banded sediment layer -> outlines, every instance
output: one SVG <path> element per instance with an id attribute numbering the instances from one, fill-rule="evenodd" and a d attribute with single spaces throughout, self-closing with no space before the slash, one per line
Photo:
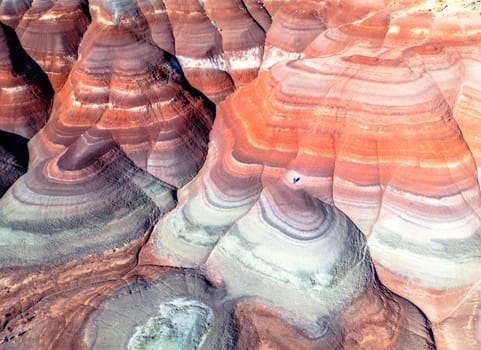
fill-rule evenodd
<path id="1" fill-rule="evenodd" d="M 30 138 L 44 126 L 47 120 L 54 93 L 50 82 L 47 76 L 40 67 L 25 51 L 22 47 L 14 30 L 10 27 L 0 22 L 0 104 L 1 108 L 0 123 L 0 129 L 9 132 L 28 138 Z"/>
<path id="2" fill-rule="evenodd" d="M 232 349 L 478 349 L 481 345 L 481 213 L 479 124 L 481 113 L 481 5 L 476 1 L 313 1 L 257 0 L 200 1 L 0 0 L 0 323 L 0 346 L 9 349 L 103 349 L 107 348 Z"/>

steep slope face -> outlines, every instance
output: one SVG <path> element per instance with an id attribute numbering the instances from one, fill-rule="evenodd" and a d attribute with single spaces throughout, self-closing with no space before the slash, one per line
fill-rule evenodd
<path id="1" fill-rule="evenodd" d="M 205 156 L 209 132 L 213 117 L 213 105 L 197 91 L 191 88 L 181 73 L 174 57 L 157 47 L 151 38 L 148 24 L 135 4 L 127 3 L 113 13 L 107 12 L 108 8 L 97 5 L 92 4 L 93 22 L 90 26 L 79 49 L 81 57 L 75 65 L 69 79 L 55 100 L 49 122 L 43 131 L 32 142 L 33 158 L 36 163 L 52 153 L 57 153 L 69 146 L 81 135 L 93 126 L 110 132 L 114 141 L 119 144 L 123 152 L 141 168 L 179 188 L 193 177 L 201 165 Z"/>
<path id="2" fill-rule="evenodd" d="M 480 340 L 478 329 L 470 324 L 479 324 L 479 299 L 475 290 L 481 275 L 479 220 L 480 201 L 476 128 L 479 111 L 478 54 L 480 19 L 474 9 L 461 5 L 452 12 L 425 4 L 406 9 L 396 8 L 390 13 L 384 8 L 374 13 L 359 11 L 365 16 L 352 23 L 327 20 L 321 25 L 310 24 L 311 42 L 286 42 L 286 29 L 273 25 L 267 35 L 267 45 L 271 45 L 258 78 L 219 106 L 206 163 L 195 180 L 180 191 L 178 207 L 164 218 L 155 231 L 156 252 L 174 265 L 202 265 L 233 227 L 244 220 L 264 189 L 279 180 L 341 209 L 368 235 L 368 244 L 382 281 L 389 287 L 418 305 L 433 322 L 439 348 L 476 348 Z M 451 19 L 454 14 L 463 20 L 463 27 Z M 457 323 L 464 335 L 453 331 Z M 276 14 L 288 12 L 282 5 Z M 327 19 L 334 10 L 325 8 Z M 311 14 L 322 16 L 311 7 Z M 285 26 L 295 32 L 295 25 Z"/>
<path id="3" fill-rule="evenodd" d="M 77 58 L 78 46 L 89 22 L 89 15 L 87 9 L 87 2 L 83 0 L 68 0 L 52 1 L 34 0 L 28 10 L 23 14 L 22 18 L 16 27 L 17 34 L 25 50 L 42 68 L 48 75 L 54 89 L 57 93 L 65 82 L 70 71 Z"/>
<path id="4" fill-rule="evenodd" d="M 169 345 L 174 348 L 247 349 L 264 347 L 313 349 L 326 347 L 338 349 L 403 349 L 407 346 L 419 349 L 434 349 L 433 341 L 429 331 L 429 322 L 412 304 L 389 292 L 376 279 L 363 236 L 347 217 L 335 208 L 315 200 L 302 191 L 293 192 L 280 184 L 281 192 L 274 188 L 264 191 L 255 207 L 226 234 L 209 258 L 205 269 L 168 269 L 157 266 L 151 256 L 143 252 L 132 268 L 132 250 L 120 260 L 115 254 L 97 256 L 95 260 L 80 260 L 80 266 L 68 265 L 51 269 L 48 276 L 55 276 L 58 285 L 49 284 L 49 279 L 31 292 L 42 290 L 52 296 L 35 303 L 18 318 L 9 322 L 12 334 L 22 333 L 27 324 L 30 330 L 17 341 L 26 348 L 39 338 L 42 347 L 93 348 L 124 348 L 133 349 Z M 287 194 L 297 202 L 300 211 L 285 213 L 282 200 Z M 11 293 L 18 293 L 16 279 L 23 280 L 17 276 L 10 277 Z M 85 272 L 98 263 L 98 273 L 89 275 Z M 55 333 L 56 337 L 41 337 L 41 331 Z M 78 277 L 78 282 L 73 284 L 69 277 L 74 272 Z M 45 279 L 45 271 L 41 271 L 39 279 Z M 303 231 L 299 229 L 299 221 L 303 221 Z M 112 267 L 107 272 L 104 263 Z M 10 314 L 17 310 L 1 311 Z M 284 259 L 288 251 L 291 259 Z M 60 325 L 61 333 L 55 325 Z"/>
<path id="5" fill-rule="evenodd" d="M 171 23 L 173 36 L 175 40 L 175 54 L 179 61 L 189 82 L 195 87 L 202 91 L 215 102 L 220 101 L 225 98 L 238 87 L 253 79 L 261 63 L 265 33 L 263 28 L 253 19 L 242 1 L 234 0 L 220 2 L 216 1 L 204 1 L 192 0 L 181 2 L 170 0 L 164 1 L 167 13 Z"/>
<path id="6" fill-rule="evenodd" d="M 158 1 L 142 1 L 131 0 L 120 2 L 110 9 L 106 9 L 107 12 L 123 11 L 127 7 L 137 7 L 133 11 L 144 17 L 149 24 L 152 40 L 163 50 L 175 55 L 187 79 L 192 86 L 201 91 L 210 99 L 216 103 L 228 97 L 235 89 L 254 79 L 262 61 L 265 33 L 270 24 L 270 16 L 261 4 L 235 0 L 221 1 L 206 1 L 190 0 L 181 2 L 172 0 Z M 102 2 L 92 1 L 90 5 L 94 8 L 104 6 Z"/>
<path id="7" fill-rule="evenodd" d="M 47 76 L 38 65 L 25 51 L 22 47 L 13 29 L 0 22 L 0 106 L 1 110 L 0 119 L 0 129 L 9 132 L 17 134 L 30 139 L 46 123 L 53 95 L 53 90 Z"/>
<path id="8" fill-rule="evenodd" d="M 28 10 L 31 5 L 33 0 L 2 0 L 0 3 L 0 21 L 5 24 L 13 28 L 15 28 L 18 23 L 21 19 L 24 13 Z"/>
<path id="9" fill-rule="evenodd" d="M 130 12 L 129 16 L 141 15 L 148 22 L 149 34 L 158 47 L 176 56 L 190 84 L 201 91 L 214 102 L 222 101 L 235 90 L 255 78 L 263 57 L 265 34 L 271 23 L 271 17 L 264 4 L 256 1 L 229 0 L 224 2 L 191 0 L 182 2 L 167 0 L 163 1 L 139 0 L 122 1 L 111 4 L 100 1 L 70 0 L 47 0 L 14 1 L 3 0 L 0 4 L 0 21 L 16 30 L 24 48 L 38 63 L 48 75 L 56 92 L 62 87 L 77 58 L 78 46 L 90 20 L 90 9 L 93 13 L 98 10 L 123 16 L 123 11 Z"/>
<path id="10" fill-rule="evenodd" d="M 176 1 L 126 0 L 116 1 L 44 0 L 0 2 L 0 345 L 8 349 L 86 349 L 158 347 L 208 349 L 479 349 L 481 342 L 481 239 L 479 169 L 481 160 L 478 132 L 481 112 L 481 6 L 475 1 L 288 1 L 280 0 Z"/>
<path id="11" fill-rule="evenodd" d="M 105 131 L 92 128 L 82 136 L 63 154 L 41 162 L 30 168 L 26 175 L 19 179 L 10 191 L 2 197 L 0 209 L 0 223 L 2 240 L 1 257 L 3 267 L 14 266 L 46 264 L 71 259 L 75 257 L 120 247 L 145 235 L 156 221 L 158 217 L 175 206 L 171 187 L 146 174 L 129 159 L 104 135 Z M 59 209 L 51 211 L 51 206 Z"/>

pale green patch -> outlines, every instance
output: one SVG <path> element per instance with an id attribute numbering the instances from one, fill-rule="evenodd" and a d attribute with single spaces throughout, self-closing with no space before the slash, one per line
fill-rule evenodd
<path id="1" fill-rule="evenodd" d="M 196 350 L 201 349 L 203 344 L 212 325 L 213 313 L 211 309 L 200 301 L 181 298 L 177 298 L 169 302 L 164 303 L 160 305 L 156 315 L 149 318 L 143 325 L 137 326 L 135 331 L 128 343 L 128 350 L 176 350 L 191 349 Z"/>

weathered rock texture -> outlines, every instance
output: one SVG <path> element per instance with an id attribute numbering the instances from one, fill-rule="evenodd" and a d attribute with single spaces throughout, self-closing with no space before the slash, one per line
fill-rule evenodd
<path id="1" fill-rule="evenodd" d="M 14 30 L 8 26 L 0 22 L 0 106 L 1 110 L 0 119 L 0 129 L 6 131 L 11 132 L 29 138 L 39 131 L 46 122 L 50 108 L 54 92 L 46 74 L 41 69 L 37 63 L 29 56 L 21 46 Z"/>
<path id="2" fill-rule="evenodd" d="M 0 3 L 0 345 L 4 349 L 423 349 L 475 350 L 481 348 L 481 139 L 481 4 L 477 1 L 376 1 L 198 0 L 176 1 L 126 0 L 114 1 L 53 0 L 5 1 Z"/>
<path id="3" fill-rule="evenodd" d="M 22 19 L 16 27 L 17 34 L 25 50 L 29 53 L 48 75 L 55 91 L 58 91 L 63 85 L 73 65 L 77 59 L 78 46 L 89 22 L 86 1 L 82 0 L 61 0 L 55 1 L 34 0 L 29 10 L 24 13 Z"/>

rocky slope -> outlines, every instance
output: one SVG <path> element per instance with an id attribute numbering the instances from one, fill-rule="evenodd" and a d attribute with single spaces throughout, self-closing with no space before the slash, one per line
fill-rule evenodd
<path id="1" fill-rule="evenodd" d="M 197 1 L 0 0 L 0 315 L 0 349 L 105 349 L 110 348 L 219 349 L 478 349 L 481 345 L 481 194 L 480 189 L 481 145 L 478 135 L 481 125 L 481 5 L 476 1 L 315 1 L 259 0 Z"/>

